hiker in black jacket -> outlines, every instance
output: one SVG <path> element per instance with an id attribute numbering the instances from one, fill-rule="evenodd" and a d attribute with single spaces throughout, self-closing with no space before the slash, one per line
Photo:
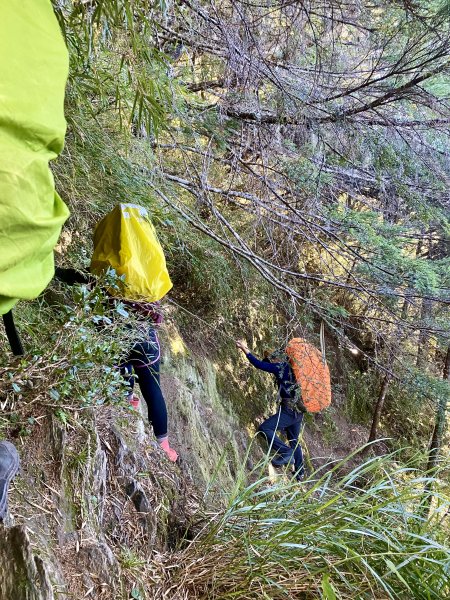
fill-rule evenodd
<path id="1" fill-rule="evenodd" d="M 294 462 L 296 478 L 300 480 L 304 474 L 303 457 L 299 439 L 304 410 L 301 402 L 300 391 L 288 360 L 272 361 L 269 357 L 262 361 L 251 354 L 245 342 L 237 340 L 236 345 L 246 356 L 248 360 L 254 367 L 274 375 L 277 384 L 280 404 L 277 412 L 262 423 L 258 429 L 266 438 L 270 447 L 276 454 L 271 463 L 275 466 L 282 466 Z M 282 442 L 276 434 L 277 431 L 285 432 L 289 446 Z"/>

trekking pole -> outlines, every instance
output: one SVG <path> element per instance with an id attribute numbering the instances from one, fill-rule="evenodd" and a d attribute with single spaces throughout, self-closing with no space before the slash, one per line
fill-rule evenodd
<path id="1" fill-rule="evenodd" d="M 19 335 L 15 326 L 12 311 L 10 309 L 7 313 L 2 315 L 5 329 L 8 340 L 12 351 L 14 355 L 18 356 L 24 354 L 24 350 Z"/>

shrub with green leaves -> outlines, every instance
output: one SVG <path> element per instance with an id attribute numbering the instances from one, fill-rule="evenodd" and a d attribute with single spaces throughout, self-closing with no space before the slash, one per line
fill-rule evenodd
<path id="1" fill-rule="evenodd" d="M 70 289 L 62 287 L 58 288 L 56 282 L 46 293 L 47 302 L 44 298 L 23 305 L 25 310 L 18 313 L 17 324 L 24 338 L 26 354 L 16 362 L 5 368 L 0 391 L 8 407 L 19 412 L 37 411 L 39 406 L 52 406 L 56 416 L 64 423 L 68 417 L 67 411 L 100 404 L 110 401 L 119 401 L 124 395 L 124 382 L 117 367 L 133 340 L 125 324 L 132 324 L 133 320 L 120 302 L 111 303 L 103 287 L 115 285 L 115 275 L 110 272 L 100 284 L 92 288 L 85 285 L 77 285 Z"/>

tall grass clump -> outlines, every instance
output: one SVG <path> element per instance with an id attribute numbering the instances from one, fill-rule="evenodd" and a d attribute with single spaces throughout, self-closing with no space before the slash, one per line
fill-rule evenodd
<path id="1" fill-rule="evenodd" d="M 211 517 L 203 529 L 188 546 L 176 555 L 177 566 L 170 570 L 170 587 L 164 591 L 171 597 L 206 599 L 232 598 L 249 599 L 323 598 L 328 599 L 441 599 L 450 597 L 450 551 L 448 543 L 449 527 L 444 521 L 450 507 L 448 489 L 440 489 L 435 496 L 431 513 L 423 510 L 425 480 L 407 466 L 397 467 L 391 455 L 371 459 L 344 475 L 336 475 L 343 465 L 338 465 L 329 471 L 315 474 L 303 484 L 289 482 L 272 484 L 268 478 L 260 478 L 255 482 L 243 487 L 238 484 L 225 511 Z"/>

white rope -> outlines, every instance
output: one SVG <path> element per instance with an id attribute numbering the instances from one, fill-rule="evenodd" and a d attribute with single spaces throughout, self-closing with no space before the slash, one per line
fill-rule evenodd
<path id="1" fill-rule="evenodd" d="M 322 361 L 324 365 L 326 365 L 326 361 L 325 342 L 324 327 L 324 323 L 325 322 L 321 321 L 320 330 L 320 343 L 322 355 Z"/>

